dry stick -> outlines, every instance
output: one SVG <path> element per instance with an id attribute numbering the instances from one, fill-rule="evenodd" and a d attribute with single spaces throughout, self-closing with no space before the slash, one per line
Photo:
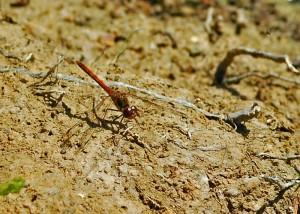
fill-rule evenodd
<path id="1" fill-rule="evenodd" d="M 296 73 L 300 73 L 299 72 L 292 64 L 288 56 L 286 55 L 278 55 L 267 52 L 260 51 L 249 48 L 243 47 L 236 47 L 227 52 L 226 56 L 223 60 L 218 66 L 215 75 L 214 84 L 218 86 L 221 86 L 225 84 L 224 78 L 225 78 L 226 71 L 229 65 L 232 63 L 235 56 L 240 55 L 246 54 L 247 55 L 251 55 L 252 57 L 259 58 L 269 59 L 279 63 L 286 63 L 289 70 Z"/>
<path id="2" fill-rule="evenodd" d="M 207 111 L 198 107 L 192 103 L 185 100 L 170 97 L 159 94 L 150 90 L 148 90 L 120 82 L 115 82 L 107 85 L 114 87 L 119 86 L 128 88 L 137 91 L 153 96 L 158 99 L 160 99 L 171 102 L 177 103 L 188 108 L 191 108 L 198 112 L 204 114 L 207 118 L 211 119 L 220 120 L 224 120 L 225 122 L 237 124 L 246 122 L 258 115 L 261 109 L 257 103 L 252 104 L 251 106 L 240 111 L 226 114 L 214 114 Z M 29 71 L 23 68 L 0 68 L 0 73 L 3 72 L 11 71 L 11 70 L 15 71 L 35 77 L 44 77 L 48 74 L 44 72 L 36 73 Z M 62 74 L 56 73 L 52 75 L 68 81 L 76 82 L 84 84 L 92 84 L 97 86 L 99 84 L 86 82 L 80 79 L 70 76 Z"/>
<path id="3" fill-rule="evenodd" d="M 211 35 L 212 33 L 211 27 L 213 19 L 214 9 L 213 7 L 210 7 L 208 10 L 207 18 L 205 22 L 205 30 L 207 31 L 208 35 Z"/>
<path id="4" fill-rule="evenodd" d="M 190 149 L 182 145 L 180 142 L 176 141 L 172 141 L 173 143 L 174 144 L 180 148 L 182 149 L 189 150 L 193 150 L 208 151 L 220 151 L 225 149 L 228 147 L 224 146 L 220 147 L 219 145 L 219 147 L 209 146 L 197 146 Z"/>
<path id="5" fill-rule="evenodd" d="M 135 143 L 139 146 L 147 150 L 152 154 L 155 154 L 148 145 L 139 139 L 139 135 L 130 131 L 131 128 L 132 130 L 132 127 L 127 127 L 129 128 L 126 128 L 122 134 L 125 137 L 129 140 Z M 128 136 L 131 137 L 133 138 L 131 139 L 129 139 Z"/>
<path id="6" fill-rule="evenodd" d="M 29 86 L 37 86 L 37 85 L 42 83 L 44 81 L 50 76 L 52 76 L 55 72 L 57 68 L 58 70 L 58 65 L 65 59 L 61 56 L 60 56 L 56 64 L 49 69 L 49 71 L 44 75 L 42 80 L 35 83 Z"/>
<path id="7" fill-rule="evenodd" d="M 30 2 L 30 0 L 19 0 L 14 3 L 10 3 L 10 6 L 15 7 L 22 7 L 28 5 Z"/>
<path id="8" fill-rule="evenodd" d="M 281 189 L 276 197 L 272 200 L 270 200 L 258 210 L 256 212 L 257 214 L 261 214 L 265 213 L 266 208 L 269 207 L 273 206 L 275 204 L 281 199 L 283 198 L 284 193 L 292 187 L 297 184 L 300 184 L 300 179 L 296 179 L 286 183 L 279 181 L 281 180 L 277 177 L 273 178 L 266 175 L 262 175 L 262 179 L 263 178 L 268 181 L 272 183 L 274 183 L 278 185 Z"/>
<path id="9" fill-rule="evenodd" d="M 262 175 L 261 177 L 270 182 L 273 183 L 277 184 L 281 189 L 281 190 L 286 189 L 288 189 L 292 187 L 297 184 L 300 184 L 300 178 L 292 180 L 293 181 L 288 182 L 284 183 L 286 182 L 279 181 L 281 180 L 277 177 L 274 178 L 266 175 Z"/>
<path id="10" fill-rule="evenodd" d="M 265 153 L 260 153 L 256 156 L 266 159 L 273 159 L 284 160 L 288 161 L 298 159 L 300 159 L 300 155 L 294 155 L 286 157 L 281 157 L 275 156 Z"/>
<path id="11" fill-rule="evenodd" d="M 192 149 L 193 150 L 209 151 L 218 151 L 226 149 L 226 147 L 225 146 L 221 147 L 215 147 L 209 146 L 205 147 L 201 146 L 198 146 Z"/>
<path id="12" fill-rule="evenodd" d="M 159 99 L 161 99 L 172 102 L 177 103 L 186 107 L 191 108 L 205 115 L 207 118 L 212 119 L 223 120 L 230 123 L 238 124 L 246 122 L 255 117 L 257 117 L 261 110 L 260 106 L 256 103 L 252 104 L 252 106 L 236 112 L 225 114 L 215 114 L 211 113 L 199 108 L 193 104 L 185 100 L 178 99 L 165 96 L 149 90 L 138 88 L 134 86 L 122 83 L 123 82 L 115 82 L 115 85 L 120 86 L 122 86 L 138 91 L 151 95 Z"/>
<path id="13" fill-rule="evenodd" d="M 226 79 L 226 84 L 237 83 L 241 80 L 247 77 L 254 76 L 256 76 L 262 78 L 262 79 L 275 78 L 288 82 L 293 83 L 299 85 L 300 85 L 300 78 L 299 80 L 295 79 L 292 79 L 287 77 L 283 77 L 276 73 L 271 72 L 273 73 L 265 74 L 265 75 L 253 72 L 248 72 L 237 76 Z"/>
<path id="14" fill-rule="evenodd" d="M 28 56 L 23 60 L 26 62 L 28 62 L 30 60 L 34 60 L 35 58 L 33 54 L 34 53 L 29 53 Z"/>
<path id="15" fill-rule="evenodd" d="M 11 54 L 10 54 L 6 52 L 1 48 L 0 49 L 0 53 L 7 58 L 11 58 L 19 60 L 22 60 L 20 58 L 15 55 Z"/>
<path id="16" fill-rule="evenodd" d="M 58 99 L 58 103 L 59 102 L 61 101 L 63 96 L 65 95 L 66 91 L 58 90 L 50 90 L 46 91 L 42 90 L 37 90 L 33 93 L 36 93 L 34 94 L 40 96 L 47 95 L 51 95 L 52 93 L 56 93 L 60 95 Z"/>
<path id="17" fill-rule="evenodd" d="M 129 35 L 125 40 L 122 45 L 120 51 L 113 60 L 112 64 L 116 64 L 121 55 L 123 55 L 125 52 L 127 48 L 125 45 L 126 45 L 127 42 L 128 44 L 129 39 L 137 32 L 143 29 L 141 28 L 139 28 L 137 29 L 130 34 Z"/>
<path id="18" fill-rule="evenodd" d="M 60 90 L 52 90 L 46 91 L 40 90 L 36 90 L 35 93 L 37 95 L 43 95 L 55 93 L 61 94 L 65 94 L 67 92 Z"/>
<path id="19" fill-rule="evenodd" d="M 260 208 L 257 212 L 258 213 L 264 213 L 265 209 L 269 206 L 273 206 L 276 203 L 281 199 L 282 199 L 285 192 L 292 187 L 297 184 L 300 184 L 300 178 L 292 180 L 289 182 L 283 182 L 277 177 L 271 177 L 267 175 L 261 175 L 261 177 L 268 181 L 272 183 L 274 183 L 280 187 L 280 190 L 276 198 L 272 200 L 271 200 L 266 204 Z M 288 161 L 300 158 L 300 155 L 295 155 L 287 157 L 281 157 L 273 156 L 269 154 L 265 153 L 259 153 L 258 156 L 262 158 L 273 159 L 285 160 Z"/>
<path id="20" fill-rule="evenodd" d="M 225 121 L 229 121 L 234 123 L 235 124 L 240 124 L 248 121 L 256 117 L 257 117 L 261 110 L 260 106 L 256 103 L 255 102 L 252 106 L 239 111 L 233 113 L 229 113 L 227 116 L 227 120 L 226 118 Z"/>
<path id="21" fill-rule="evenodd" d="M 157 30 L 153 31 L 153 34 L 158 34 L 168 37 L 171 42 L 172 46 L 171 44 L 172 48 L 176 48 L 178 47 L 176 39 L 175 39 L 171 33 L 166 31 L 159 30 L 155 31 Z"/>

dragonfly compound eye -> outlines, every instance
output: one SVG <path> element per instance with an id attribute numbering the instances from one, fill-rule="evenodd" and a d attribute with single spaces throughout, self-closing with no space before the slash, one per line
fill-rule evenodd
<path id="1" fill-rule="evenodd" d="M 129 107 L 124 109 L 123 113 L 126 118 L 132 119 L 136 117 L 136 116 L 140 116 L 140 114 L 138 112 L 138 108 L 135 106 L 131 106 Z"/>

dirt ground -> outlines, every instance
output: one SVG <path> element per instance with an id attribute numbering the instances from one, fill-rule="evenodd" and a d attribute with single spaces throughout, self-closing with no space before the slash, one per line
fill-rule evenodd
<path id="1" fill-rule="evenodd" d="M 287 54 L 294 63 L 300 54 L 300 4 L 295 1 L 224 1 L 213 0 L 191 1 L 176 0 L 154 1 L 96 1 L 80 0 L 58 1 L 33 0 L 27 5 L 15 5 L 16 0 L 1 1 L 0 44 L 0 184 L 19 176 L 25 179 L 27 186 L 19 192 L 0 197 L 0 213 L 7 213 L 228 213 L 299 213 L 300 207 L 300 108 L 299 75 L 288 71 L 286 64 L 244 55 L 235 57 L 226 74 L 230 77 L 249 72 L 254 72 L 264 75 L 272 72 L 292 80 L 251 76 L 223 87 L 213 85 L 216 69 L 229 50 L 237 46 L 242 46 L 276 54 Z M 106 110 L 114 107 L 103 89 L 93 84 L 93 80 L 76 65 L 75 60 L 81 60 L 108 83 L 127 93 L 131 103 L 138 107 L 140 114 L 136 121 L 127 119 L 114 119 L 120 112 Z M 224 114 L 241 110 L 256 103 L 262 108 L 260 114 L 243 125 L 235 125 L 207 117 L 201 112 L 175 101 L 175 99 L 192 103 L 200 109 L 216 114 Z M 209 31 L 205 26 L 209 12 L 214 9 Z M 98 104 L 96 114 L 93 110 L 94 103 Z M 285 188 L 290 182 L 296 183 L 289 188 Z M 296 158 L 283 160 L 292 156 Z M 41 77 L 48 72 L 49 76 Z"/>

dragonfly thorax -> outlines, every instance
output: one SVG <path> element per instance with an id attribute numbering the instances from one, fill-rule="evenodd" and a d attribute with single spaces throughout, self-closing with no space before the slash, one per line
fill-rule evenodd
<path id="1" fill-rule="evenodd" d="M 128 108 L 129 106 L 129 102 L 127 97 L 122 93 L 120 93 L 117 91 L 116 93 L 115 91 L 112 97 L 112 99 L 115 105 L 118 109 L 118 110 L 123 111 L 123 109 Z"/>
<path id="2" fill-rule="evenodd" d="M 117 91 L 115 91 L 112 97 L 114 103 L 117 108 L 122 112 L 124 117 L 129 119 L 133 119 L 137 116 L 140 116 L 138 112 L 138 108 L 135 106 L 131 106 L 129 105 L 129 101 L 127 97 L 126 97 L 124 93 Z"/>

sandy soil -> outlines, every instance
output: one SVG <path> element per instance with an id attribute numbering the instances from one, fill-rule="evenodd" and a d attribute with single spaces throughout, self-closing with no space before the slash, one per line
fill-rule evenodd
<path id="1" fill-rule="evenodd" d="M 19 176 L 26 180 L 27 187 L 18 192 L 0 198 L 0 213 L 215 213 L 294 213 L 299 209 L 300 199 L 299 183 L 288 189 L 262 177 L 267 176 L 279 179 L 282 184 L 300 179 L 300 159 L 286 160 L 264 158 L 258 155 L 263 152 L 276 157 L 288 157 L 300 154 L 300 101 L 299 78 L 295 73 L 288 72 L 285 64 L 243 55 L 235 58 L 228 71 L 228 77 L 250 71 L 265 74 L 274 72 L 297 81 L 293 83 L 275 78 L 248 77 L 225 88 L 212 85 L 217 67 L 230 49 L 236 46 L 243 46 L 277 54 L 288 54 L 292 60 L 299 56 L 300 38 L 300 4 L 284 1 L 258 1 L 253 4 L 249 1 L 237 1 L 233 4 L 223 1 L 212 0 L 194 1 L 167 0 L 160 4 L 155 1 L 91 1 L 80 0 L 58 1 L 32 0 L 28 5 L 17 7 L 10 5 L 16 1 L 1 1 L 0 56 L 0 184 Z M 137 121 L 127 119 L 114 121 L 119 112 L 110 111 L 104 117 L 104 111 L 113 105 L 102 89 L 92 84 L 92 80 L 75 64 L 74 60 L 81 60 L 106 81 L 112 85 L 124 83 L 117 88 L 128 93 L 129 100 L 141 110 Z M 170 100 L 165 97 L 185 100 L 204 110 L 217 114 L 225 114 L 243 109 L 257 102 L 261 108 L 260 115 L 237 128 L 222 121 L 214 120 L 195 110 Z M 209 7 L 215 8 L 210 35 L 206 32 L 204 26 Z M 97 110 L 98 119 L 93 111 L 93 103 L 99 103 Z M 40 77 L 52 69 L 47 79 Z M 159 99 L 152 92 L 166 96 Z M 65 59 L 55 67 L 61 56 Z"/>

